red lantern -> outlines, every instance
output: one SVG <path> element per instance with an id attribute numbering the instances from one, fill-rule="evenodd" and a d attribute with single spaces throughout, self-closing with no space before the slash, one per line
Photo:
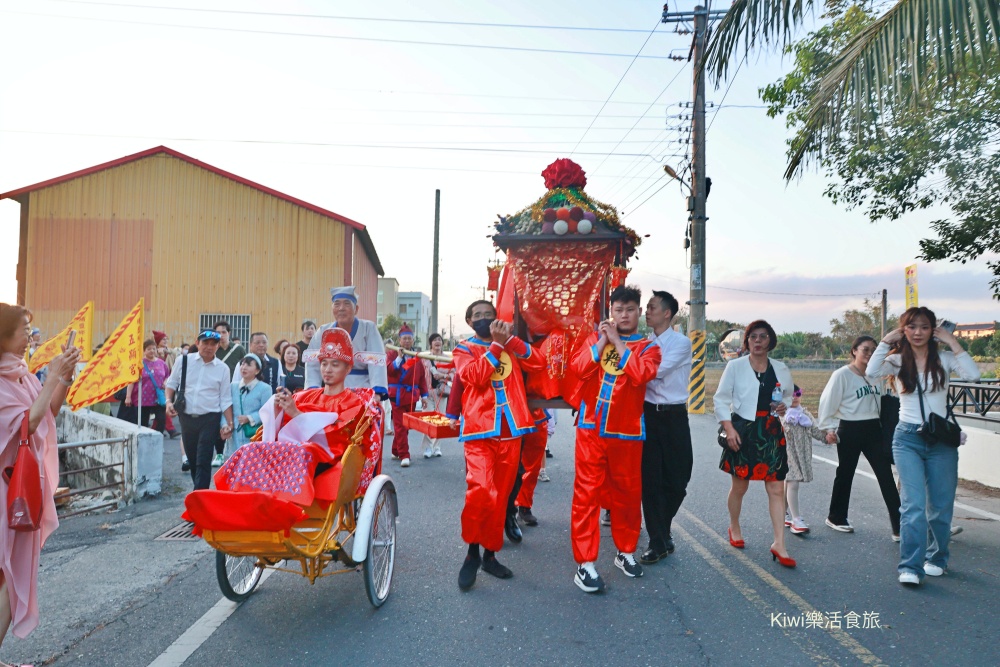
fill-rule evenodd
<path id="1" fill-rule="evenodd" d="M 504 264 L 496 263 L 498 264 L 488 265 L 487 269 L 488 273 L 488 280 L 487 289 L 494 292 L 498 291 L 500 275 Z"/>
<path id="2" fill-rule="evenodd" d="M 624 285 L 627 277 L 630 271 L 627 267 L 615 265 L 610 268 L 610 286 L 611 290 Z"/>

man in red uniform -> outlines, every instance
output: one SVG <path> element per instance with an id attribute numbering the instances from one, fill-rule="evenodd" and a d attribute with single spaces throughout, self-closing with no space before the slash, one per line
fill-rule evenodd
<path id="1" fill-rule="evenodd" d="M 534 421 L 528 408 L 522 372 L 540 370 L 545 367 L 545 357 L 513 334 L 511 324 L 497 320 L 494 306 L 489 301 L 476 301 L 467 308 L 466 319 L 477 335 L 459 344 L 453 353 L 458 375 L 464 388 L 462 393 L 460 442 L 464 443 L 467 474 L 467 491 L 462 516 L 462 540 L 469 545 L 468 554 L 460 571 L 458 583 L 461 590 L 468 590 L 474 585 L 479 568 L 499 578 L 509 578 L 513 573 L 496 559 L 495 553 L 502 548 L 508 499 L 517 473 L 522 436 L 535 430 Z M 480 557 L 480 544 L 486 552 Z"/>
<path id="2" fill-rule="evenodd" d="M 400 467 L 410 467 L 410 458 L 408 436 L 409 430 L 404 421 L 404 414 L 414 411 L 418 402 L 425 408 L 428 391 L 425 368 L 416 356 L 408 356 L 391 349 L 387 355 L 387 369 L 389 398 L 392 404 L 392 418 L 394 434 L 392 448 L 392 456 L 401 460 Z M 400 347 L 406 350 L 412 350 L 414 339 L 413 330 L 404 323 L 399 332 Z"/>
<path id="3" fill-rule="evenodd" d="M 637 288 L 621 286 L 613 291 L 610 298 L 612 320 L 603 322 L 573 358 L 571 368 L 582 380 L 577 396 L 580 402 L 576 426 L 576 470 L 571 515 L 571 535 L 574 557 L 579 566 L 574 579 L 577 586 L 589 593 L 603 591 L 604 583 L 594 566 L 599 552 L 599 517 L 602 500 L 613 511 L 612 536 L 618 551 L 614 564 L 628 577 L 640 577 L 643 570 L 634 557 L 641 526 L 641 457 L 644 437 L 643 406 L 646 384 L 655 377 L 661 357 L 659 346 L 637 333 L 641 306 L 641 293 Z"/>

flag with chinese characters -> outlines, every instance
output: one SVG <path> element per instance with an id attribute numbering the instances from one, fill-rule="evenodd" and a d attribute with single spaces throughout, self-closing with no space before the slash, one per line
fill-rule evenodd
<path id="1" fill-rule="evenodd" d="M 29 358 L 29 372 L 34 373 L 44 367 L 55 357 L 62 353 L 63 347 L 68 341 L 70 331 L 74 329 L 77 333 L 74 346 L 81 350 L 81 361 L 87 361 L 91 359 L 94 301 L 88 301 L 59 334 L 41 344 Z"/>
<path id="2" fill-rule="evenodd" d="M 107 398 L 123 387 L 138 380 L 142 367 L 142 345 L 144 328 L 143 317 L 144 302 L 141 298 L 138 303 L 119 325 L 80 374 L 68 392 L 66 401 L 74 410 L 94 404 Z"/>

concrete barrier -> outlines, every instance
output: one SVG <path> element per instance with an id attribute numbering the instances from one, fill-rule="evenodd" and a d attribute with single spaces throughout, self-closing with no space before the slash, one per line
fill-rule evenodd
<path id="1" fill-rule="evenodd" d="M 963 419 L 961 415 L 957 415 L 959 423 L 968 437 L 966 443 L 959 450 L 959 478 L 976 482 L 995 488 L 1000 488 L 1000 422 L 984 422 L 980 420 Z"/>
<path id="2" fill-rule="evenodd" d="M 113 468 L 103 470 L 88 479 L 86 475 L 72 476 L 85 478 L 84 483 L 79 479 L 68 479 L 73 487 L 92 486 L 124 481 L 124 502 L 131 503 L 146 496 L 157 496 L 162 490 L 163 435 L 156 431 L 84 409 L 74 412 L 64 406 L 57 417 L 57 436 L 60 443 L 126 438 L 124 449 L 120 444 L 98 445 L 61 452 L 61 465 L 68 470 L 75 470 L 124 461 L 124 480 L 119 469 Z"/>

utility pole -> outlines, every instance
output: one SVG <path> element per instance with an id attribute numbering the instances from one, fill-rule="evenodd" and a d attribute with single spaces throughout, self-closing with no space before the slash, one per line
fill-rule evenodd
<path id="1" fill-rule="evenodd" d="M 439 247 L 440 225 L 440 189 L 435 190 L 435 211 L 433 245 L 433 268 L 430 325 L 429 332 L 434 333 L 438 331 L 438 318 L 439 310 L 438 306 L 439 290 Z"/>
<path id="2" fill-rule="evenodd" d="M 883 288 L 881 298 L 881 336 L 880 340 L 886 336 L 887 332 L 887 290 Z"/>
<path id="3" fill-rule="evenodd" d="M 705 110 L 706 109 L 704 59 L 707 41 L 709 19 L 721 18 L 727 12 L 718 10 L 712 11 L 701 5 L 696 6 L 693 12 L 668 12 L 668 5 L 664 5 L 661 21 L 665 23 L 684 23 L 694 20 L 694 38 L 690 58 L 693 62 L 692 144 L 690 196 L 688 200 L 691 246 L 690 284 L 688 335 L 692 342 L 693 361 L 689 389 L 688 412 L 703 415 L 705 411 L 706 316 L 706 220 L 706 202 L 707 192 L 705 146 Z"/>

